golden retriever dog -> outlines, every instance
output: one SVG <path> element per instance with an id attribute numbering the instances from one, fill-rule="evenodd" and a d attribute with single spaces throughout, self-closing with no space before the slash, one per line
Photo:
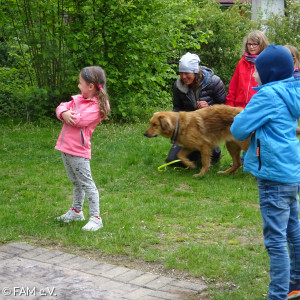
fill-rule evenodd
<path id="1" fill-rule="evenodd" d="M 230 127 L 233 122 L 233 118 L 242 111 L 242 108 L 223 105 L 215 105 L 209 107 L 189 112 L 182 111 L 178 112 L 167 111 L 154 113 L 150 121 L 150 127 L 145 131 L 144 136 L 150 138 L 158 136 L 162 136 L 166 138 L 171 138 L 172 142 L 183 147 L 178 153 L 178 157 L 187 167 L 196 168 L 195 164 L 186 157 L 191 153 L 196 150 L 200 151 L 202 167 L 199 173 L 193 176 L 203 176 L 209 169 L 212 149 L 216 147 L 220 142 L 224 141 L 227 149 L 232 157 L 233 165 L 225 171 L 219 171 L 220 174 L 227 174 L 235 172 L 241 165 L 240 150 L 247 151 L 250 142 L 250 138 L 244 141 L 239 141 L 234 138 L 230 131 Z"/>

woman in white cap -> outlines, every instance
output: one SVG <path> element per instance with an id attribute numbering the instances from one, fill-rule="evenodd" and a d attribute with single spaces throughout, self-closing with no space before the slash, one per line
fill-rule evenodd
<path id="1" fill-rule="evenodd" d="M 186 54 L 182 56 L 179 62 L 179 70 L 180 76 L 175 82 L 173 90 L 173 111 L 192 111 L 216 104 L 225 104 L 226 94 L 223 82 L 218 76 L 216 76 L 212 70 L 204 66 L 199 66 L 200 60 L 198 55 L 187 52 Z M 177 154 L 181 148 L 180 146 L 174 144 L 171 149 L 166 160 L 167 163 L 178 159 Z M 211 164 L 217 163 L 222 157 L 221 151 L 218 146 L 213 150 Z M 189 155 L 189 158 L 194 161 L 198 161 L 201 157 L 199 152 L 195 151 Z"/>

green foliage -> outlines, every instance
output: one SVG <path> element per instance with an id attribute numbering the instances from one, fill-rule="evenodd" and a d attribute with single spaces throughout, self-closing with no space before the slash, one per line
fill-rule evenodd
<path id="1" fill-rule="evenodd" d="M 299 36 L 300 28 L 300 17 L 299 19 L 300 11 L 300 2 L 297 0 L 286 0 L 286 6 L 285 15 L 277 15 L 273 14 L 271 18 L 262 22 L 266 29 L 266 33 L 270 41 L 276 44 L 280 44 L 282 45 L 289 44 L 295 46 L 300 52 L 300 34 Z"/>
<path id="2" fill-rule="evenodd" d="M 244 37 L 253 29 L 265 28 L 270 41 L 280 44 L 288 43 L 299 47 L 299 36 L 294 33 L 299 32 L 299 1 L 293 0 L 287 1 L 287 16 L 272 16 L 267 22 L 253 23 L 250 19 L 250 4 L 237 4 L 225 10 L 217 1 L 205 0 L 150 0 L 112 0 L 108 1 L 96 0 L 75 1 L 71 0 L 26 1 L 16 0 L 0 0 L 0 65 L 1 89 L 0 112 L 3 117 L 16 115 L 23 119 L 33 120 L 45 116 L 54 116 L 55 107 L 62 101 L 67 101 L 72 94 L 78 93 L 77 84 L 79 70 L 88 65 L 101 65 L 107 73 L 107 82 L 111 105 L 111 116 L 114 120 L 135 121 L 148 118 L 154 107 L 161 110 L 170 109 L 172 88 L 177 75 L 179 58 L 188 51 L 199 54 L 202 64 L 214 70 L 227 86 L 231 79 L 237 63 L 241 56 L 241 48 Z"/>
<path id="3" fill-rule="evenodd" d="M 17 41 L 25 63 L 28 68 L 28 74 L 31 79 L 39 88 L 46 87 L 53 90 L 57 89 L 61 92 L 61 88 L 63 75 L 66 75 L 70 64 L 70 59 L 66 59 L 66 51 L 63 37 L 67 30 L 66 26 L 64 26 L 63 1 L 35 1 L 7 1 L 4 7 L 5 15 L 12 25 L 11 33 Z"/>
<path id="4" fill-rule="evenodd" d="M 91 64 L 97 63 L 104 66 L 108 77 L 109 93 L 111 98 L 112 116 L 128 120 L 133 120 L 143 116 L 149 106 L 159 105 L 163 107 L 169 92 L 171 88 L 170 83 L 174 81 L 176 75 L 170 63 L 176 56 L 177 51 L 187 46 L 192 47 L 199 46 L 199 37 L 188 36 L 182 29 L 195 23 L 196 16 L 191 7 L 189 1 L 163 1 L 159 0 L 153 1 L 141 0 L 128 2 L 116 0 L 112 1 L 97 3 L 93 6 L 86 7 L 85 13 L 89 15 L 87 19 L 94 22 L 87 24 L 87 29 L 93 33 L 94 37 L 81 37 L 77 39 L 82 45 L 85 38 L 89 38 L 89 52 L 79 51 L 90 55 L 85 59 Z"/>
<path id="5" fill-rule="evenodd" d="M 196 25 L 198 29 L 205 32 L 209 30 L 211 34 L 208 39 L 207 43 L 202 44 L 199 53 L 201 60 L 201 64 L 213 69 L 217 75 L 221 78 L 226 86 L 229 84 L 237 64 L 241 57 L 241 51 L 243 39 L 252 29 L 254 25 L 250 18 L 251 7 L 247 4 L 240 4 L 238 3 L 228 9 L 224 10 L 220 4 L 215 1 L 206 0 L 200 2 L 199 19 L 203 20 Z"/>
<path id="6" fill-rule="evenodd" d="M 21 110 L 22 105 L 20 105 L 20 99 L 14 99 L 14 91 L 23 89 L 20 70 L 13 68 L 1 67 L 0 70 L 0 115 L 3 117 L 1 118 L 18 116 Z M 14 87 L 14 90 L 11 88 Z"/>
<path id="7" fill-rule="evenodd" d="M 42 119 L 47 116 L 50 117 L 48 113 L 52 111 L 58 102 L 58 95 L 47 87 L 43 88 L 40 88 L 36 86 L 31 86 L 27 76 L 23 69 L 19 69 L 12 67 L 0 67 L 0 114 L 3 120 L 12 118 L 16 120 L 35 121 L 39 119 Z M 53 101 L 49 101 L 50 98 Z"/>
<path id="8" fill-rule="evenodd" d="M 80 2 L 68 1 L 27 1 L 11 0 L 2 2 L 2 22 L 12 24 L 2 35 L 14 37 L 17 41 L 28 77 L 32 83 L 40 89 L 49 90 L 46 108 L 54 109 L 53 104 L 52 94 L 60 94 L 62 100 L 67 91 L 74 90 L 71 86 L 76 87 L 77 77 L 81 68 L 87 65 L 102 65 L 106 71 L 108 78 L 108 89 L 110 96 L 113 117 L 129 120 L 135 120 L 145 112 L 149 106 L 158 105 L 163 106 L 171 88 L 170 84 L 176 76 L 171 61 L 178 58 L 178 51 L 187 47 L 200 47 L 200 41 L 205 40 L 206 34 L 193 29 L 194 35 L 187 33 L 184 28 L 193 28 L 197 17 L 195 8 L 189 0 L 173 1 L 169 0 L 137 1 L 111 0 L 112 1 L 88 0 Z"/>

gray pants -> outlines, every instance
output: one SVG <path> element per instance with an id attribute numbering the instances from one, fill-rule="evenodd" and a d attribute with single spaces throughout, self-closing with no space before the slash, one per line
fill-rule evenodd
<path id="1" fill-rule="evenodd" d="M 82 210 L 83 205 L 85 197 L 86 196 L 89 204 L 90 216 L 100 216 L 99 203 L 99 193 L 97 188 L 92 178 L 90 166 L 90 160 L 86 158 L 75 156 L 68 154 L 62 152 L 62 159 L 68 176 L 70 180 L 73 185 L 73 207 L 77 210 Z"/>

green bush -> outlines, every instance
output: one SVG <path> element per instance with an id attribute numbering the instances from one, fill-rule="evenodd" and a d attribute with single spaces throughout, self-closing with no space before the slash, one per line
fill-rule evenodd
<path id="1" fill-rule="evenodd" d="M 189 0 L 174 1 L 164 0 L 146 1 L 148 0 L 128 1 L 111 0 L 104 2 L 100 0 L 88 0 L 80 2 L 51 0 L 46 2 L 36 1 L 28 2 L 8 1 L 2 3 L 1 19 L 2 25 L 9 24 L 3 31 L 2 36 L 12 36 L 17 40 L 23 56 L 25 66 L 31 66 L 27 70 L 33 86 L 43 90 L 48 90 L 48 99 L 43 99 L 45 111 L 38 107 L 37 111 L 42 114 L 52 107 L 52 95 L 60 94 L 62 102 L 66 91 L 74 93 L 78 92 L 76 88 L 80 69 L 88 65 L 100 65 L 106 70 L 113 118 L 133 121 L 142 117 L 149 105 L 164 106 L 166 91 L 170 92 L 170 82 L 175 80 L 176 75 L 170 63 L 170 58 L 174 57 L 179 50 L 188 47 L 199 47 L 199 41 L 205 38 L 206 33 L 202 32 L 197 35 L 189 35 L 184 29 L 193 27 L 197 18 L 197 11 L 194 4 Z M 35 103 L 30 98 L 27 103 Z"/>
<path id="2" fill-rule="evenodd" d="M 215 1 L 206 0 L 201 2 L 201 9 L 199 9 L 199 17 L 202 21 L 197 24 L 200 30 L 205 31 L 210 30 L 212 33 L 209 38 L 207 43 L 202 44 L 198 54 L 201 59 L 201 64 L 213 69 L 216 74 L 221 78 L 226 86 L 228 86 L 237 64 L 241 57 L 241 51 L 243 39 L 255 26 L 251 19 L 250 11 L 251 7 L 247 4 L 237 4 L 225 10 L 223 8 L 220 4 Z"/>
<path id="3" fill-rule="evenodd" d="M 282 45 L 289 44 L 295 46 L 300 52 L 300 17 L 299 19 L 300 11 L 300 2 L 297 0 L 287 0 L 286 3 L 285 15 L 277 15 L 273 14 L 269 19 L 265 21 L 261 21 L 262 25 L 266 28 L 266 33 L 270 41 L 276 44 L 280 44 Z"/>
<path id="4" fill-rule="evenodd" d="M 2 119 L 12 117 L 19 116 L 22 110 L 22 104 L 21 102 L 24 97 L 18 98 L 14 97 L 15 93 L 23 89 L 23 83 L 21 79 L 22 77 L 22 72 L 16 68 L 10 67 L 12 68 L 6 67 L 1 67 L 0 70 L 0 114 Z M 26 116 L 20 116 L 21 119 Z"/>
<path id="5" fill-rule="evenodd" d="M 201 60 L 201 64 L 213 69 L 227 87 L 241 56 L 241 48 L 243 39 L 251 30 L 264 28 L 270 41 L 279 44 L 289 43 L 299 48 L 299 14 L 300 6 L 296 0 L 287 1 L 287 16 L 273 16 L 267 21 L 255 23 L 250 20 L 250 5 L 238 3 L 226 10 L 215 1 L 205 0 L 201 1 L 191 0 L 118 1 L 87 0 L 76 3 L 70 0 L 28 1 L 23 2 L 10 0 L 1 2 L 0 21 L 0 51 L 3 55 L 0 61 L 0 114 L 5 117 L 16 116 L 25 120 L 34 120 L 46 116 L 55 116 L 55 108 L 60 102 L 68 100 L 72 94 L 78 93 L 77 85 L 79 70 L 88 65 L 101 65 L 107 73 L 107 83 L 111 106 L 111 118 L 115 120 L 132 121 L 148 119 L 153 108 L 163 110 L 171 108 L 172 86 L 178 75 L 178 62 L 180 57 L 188 51 L 199 54 Z"/>

